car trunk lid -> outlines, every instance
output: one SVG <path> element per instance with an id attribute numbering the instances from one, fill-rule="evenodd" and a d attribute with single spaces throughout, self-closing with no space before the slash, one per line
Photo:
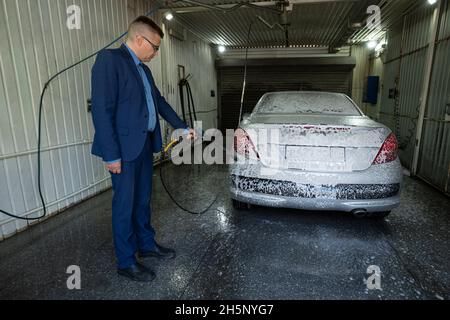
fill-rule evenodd
<path id="1" fill-rule="evenodd" d="M 274 167 L 310 171 L 333 172 L 346 172 L 366 170 L 371 166 L 390 130 L 384 126 L 373 121 L 366 117 L 352 116 L 323 116 L 272 115 L 268 116 L 253 116 L 245 129 L 255 145 L 263 164 L 269 167 Z"/>

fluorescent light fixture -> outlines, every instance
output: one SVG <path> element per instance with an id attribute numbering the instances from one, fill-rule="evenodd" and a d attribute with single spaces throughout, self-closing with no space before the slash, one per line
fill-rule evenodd
<path id="1" fill-rule="evenodd" d="M 166 13 L 165 17 L 168 21 L 172 20 L 174 16 L 173 15 L 171 12 L 167 12 L 169 13 Z"/>
<path id="2" fill-rule="evenodd" d="M 430 5 L 434 5 L 437 1 L 438 0 L 427 0 L 427 1 Z"/>
<path id="3" fill-rule="evenodd" d="M 224 53 L 226 50 L 225 46 L 221 45 L 219 45 L 218 50 L 220 53 Z"/>
<path id="4" fill-rule="evenodd" d="M 368 42 L 367 43 L 367 47 L 370 49 L 375 49 L 377 47 L 378 43 L 378 42 L 373 40 Z"/>

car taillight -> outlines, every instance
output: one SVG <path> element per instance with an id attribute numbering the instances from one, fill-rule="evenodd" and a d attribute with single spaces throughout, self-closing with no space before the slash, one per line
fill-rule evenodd
<path id="1" fill-rule="evenodd" d="M 259 155 L 254 145 L 249 136 L 244 130 L 240 128 L 236 130 L 234 137 L 234 148 L 235 152 L 246 157 L 247 158 L 255 158 L 259 160 Z"/>
<path id="2" fill-rule="evenodd" d="M 398 142 L 396 137 L 395 134 L 391 133 L 387 138 L 379 151 L 377 156 L 374 161 L 373 164 L 381 164 L 391 162 L 397 159 L 398 155 Z"/>

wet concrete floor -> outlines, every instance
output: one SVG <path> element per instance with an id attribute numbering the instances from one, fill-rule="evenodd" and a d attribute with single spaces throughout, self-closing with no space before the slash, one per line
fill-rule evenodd
<path id="1" fill-rule="evenodd" d="M 192 215 L 184 212 L 175 206 L 162 187 L 157 169 L 154 176 L 153 205 L 153 224 L 157 232 L 157 241 L 177 250 L 176 260 L 160 261 L 152 257 L 142 262 L 155 270 L 157 277 L 151 284 L 134 283 L 118 276 L 116 272 L 111 230 L 111 190 L 97 196 L 17 235 L 0 243 L 0 299 L 256 299 L 450 299 L 450 199 L 421 181 L 406 177 L 402 195 L 402 204 L 385 220 L 358 220 L 345 213 L 331 212 L 311 212 L 298 210 L 255 207 L 249 211 L 237 211 L 232 208 L 227 189 L 228 179 L 226 167 L 177 167 L 165 165 L 163 173 L 176 199 L 190 210 L 200 210 L 208 206 L 218 193 L 217 201 L 204 215 Z M 80 266 L 81 273 L 81 290 L 68 290 L 66 269 L 72 265 Z M 368 266 L 377 266 L 381 269 L 380 289 L 368 289 L 365 280 L 371 275 L 367 273 Z"/>

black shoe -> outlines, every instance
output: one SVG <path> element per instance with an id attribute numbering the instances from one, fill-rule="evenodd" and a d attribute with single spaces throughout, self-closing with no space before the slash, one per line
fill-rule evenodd
<path id="1" fill-rule="evenodd" d="M 152 278 L 152 280 L 156 278 L 156 275 L 154 271 L 150 268 L 138 262 L 136 262 L 137 267 L 143 272 L 150 274 Z"/>
<path id="2" fill-rule="evenodd" d="M 155 248 L 153 251 L 139 253 L 139 258 L 155 257 L 163 259 L 171 259 L 175 258 L 176 254 L 174 250 L 170 248 L 166 248 L 157 244 L 156 243 Z"/>
<path id="3" fill-rule="evenodd" d="M 122 276 L 126 277 L 134 281 L 143 282 L 150 282 L 154 280 L 156 276 L 154 272 L 150 269 L 149 268 L 142 265 L 142 264 L 137 263 L 125 269 L 118 269 L 118 274 Z"/>

